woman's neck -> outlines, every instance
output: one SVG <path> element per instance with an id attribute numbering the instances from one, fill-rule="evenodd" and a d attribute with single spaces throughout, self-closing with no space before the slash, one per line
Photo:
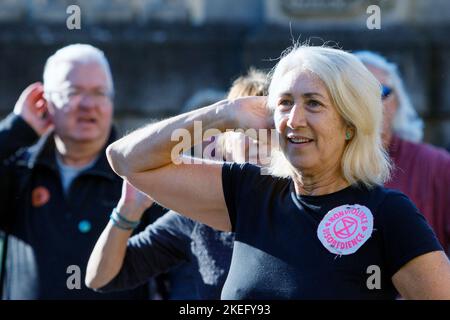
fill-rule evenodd
<path id="1" fill-rule="evenodd" d="M 321 175 L 313 175 L 301 174 L 299 173 L 297 177 L 293 177 L 296 193 L 300 195 L 311 195 L 315 196 L 328 194 L 336 192 L 345 188 L 351 184 L 345 180 L 343 176 L 337 172 L 332 173 L 325 173 Z"/>

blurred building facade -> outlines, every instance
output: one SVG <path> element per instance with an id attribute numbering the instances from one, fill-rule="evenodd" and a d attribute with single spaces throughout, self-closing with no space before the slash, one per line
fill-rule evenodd
<path id="1" fill-rule="evenodd" d="M 0 117 L 10 112 L 20 92 L 30 83 L 42 79 L 42 71 L 46 58 L 58 48 L 71 43 L 90 43 L 104 50 L 111 63 L 116 87 L 116 121 L 121 132 L 135 128 L 152 119 L 173 115 L 180 111 L 187 100 L 197 92 L 206 89 L 226 90 L 234 78 L 248 69 L 251 65 L 265 69 L 272 68 L 280 54 L 295 39 L 306 40 L 310 38 L 312 43 L 321 44 L 325 41 L 332 41 L 346 50 L 368 49 L 380 52 L 399 64 L 415 107 L 425 120 L 425 140 L 440 146 L 450 145 L 450 31 L 450 1 L 440 0 L 196 0 L 0 0 Z M 66 24 L 69 14 L 66 10 L 72 4 L 80 7 L 81 29 L 69 30 Z M 371 14 L 366 11 L 370 5 L 378 5 L 381 13 L 381 29 L 369 30 L 367 20 Z"/>

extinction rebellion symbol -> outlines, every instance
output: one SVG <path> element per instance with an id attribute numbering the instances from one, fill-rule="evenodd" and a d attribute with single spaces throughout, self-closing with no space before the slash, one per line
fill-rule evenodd
<path id="1" fill-rule="evenodd" d="M 345 205 L 337 207 L 329 211 L 321 221 L 317 230 L 317 235 L 322 244 L 332 253 L 343 255 L 351 254 L 357 251 L 371 236 L 373 229 L 373 216 L 371 212 L 367 207 L 355 204 L 356 205 Z"/>

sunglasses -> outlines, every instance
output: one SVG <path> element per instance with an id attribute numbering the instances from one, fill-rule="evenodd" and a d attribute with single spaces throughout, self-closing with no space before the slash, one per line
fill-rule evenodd
<path id="1" fill-rule="evenodd" d="M 382 91 L 381 96 L 382 100 L 386 99 L 387 98 L 392 94 L 393 90 L 392 88 L 385 85 L 382 85 Z"/>

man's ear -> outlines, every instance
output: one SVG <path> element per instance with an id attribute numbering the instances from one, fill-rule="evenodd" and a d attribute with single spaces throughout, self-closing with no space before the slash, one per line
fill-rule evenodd
<path id="1" fill-rule="evenodd" d="M 48 93 L 44 93 L 43 97 L 44 103 L 45 104 L 44 107 L 46 109 L 47 113 L 53 115 L 55 112 L 55 108 L 50 98 Z"/>
<path id="2" fill-rule="evenodd" d="M 55 107 L 52 101 L 47 94 L 44 94 L 43 98 L 44 104 L 44 113 L 42 114 L 42 118 L 47 120 L 51 122 L 52 123 L 54 123 L 54 117 L 56 112 Z"/>

